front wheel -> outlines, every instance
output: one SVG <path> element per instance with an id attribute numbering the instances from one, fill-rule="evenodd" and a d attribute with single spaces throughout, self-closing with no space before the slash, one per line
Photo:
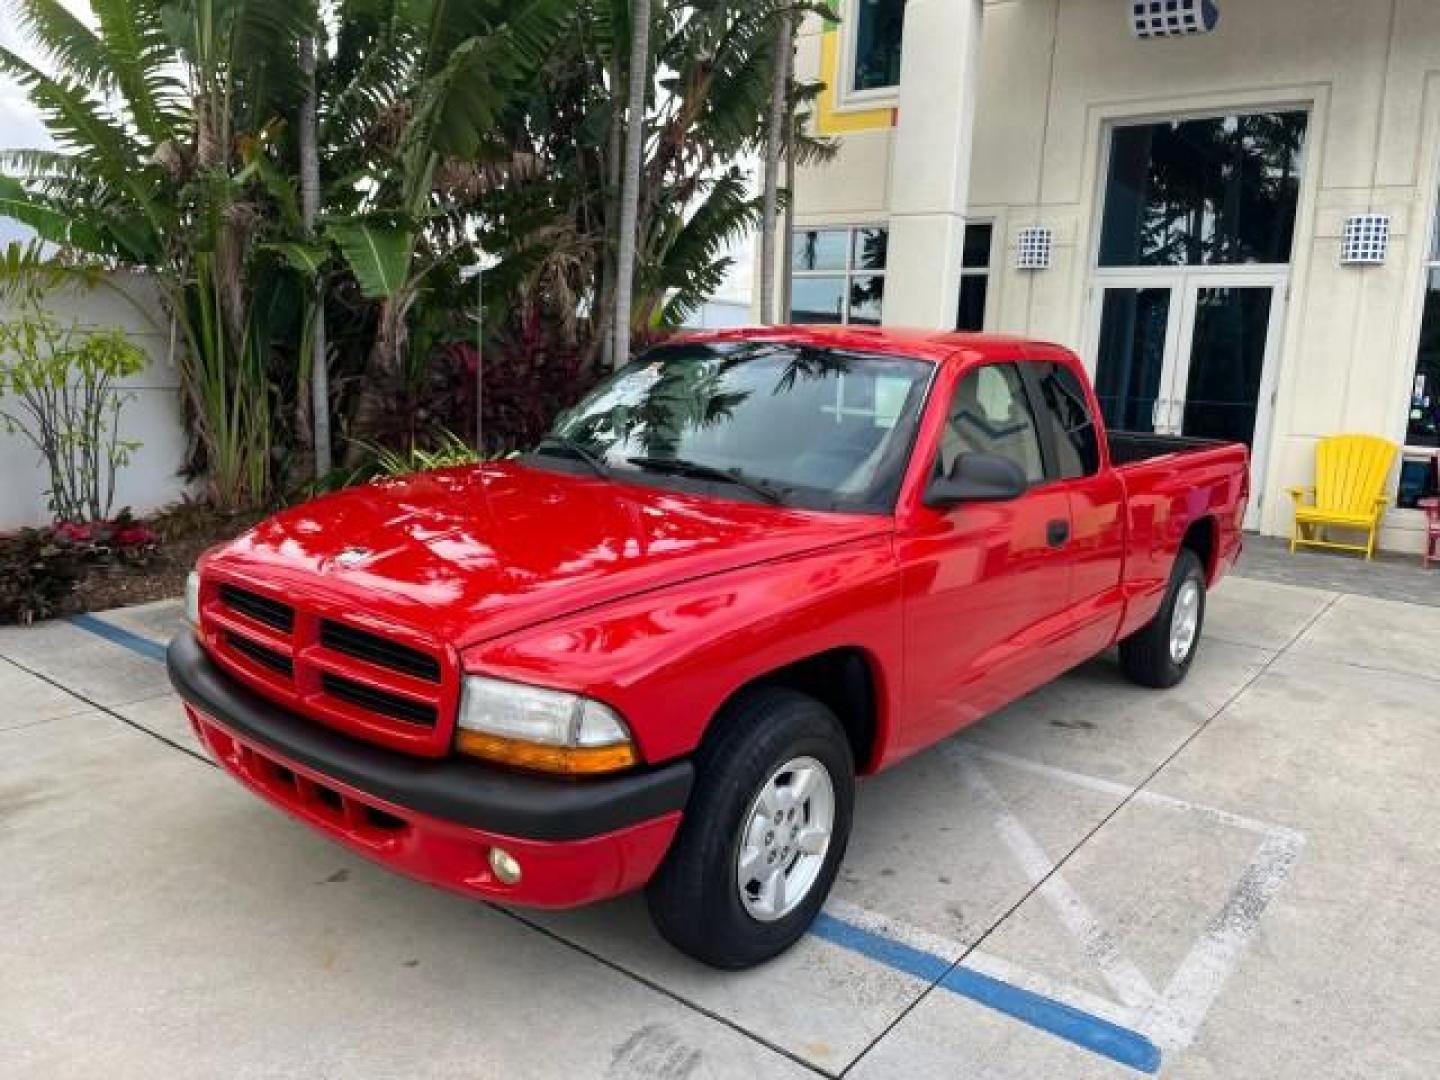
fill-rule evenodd
<path id="1" fill-rule="evenodd" d="M 1166 595 L 1154 619 L 1120 643 L 1121 667 L 1131 680 L 1141 685 L 1154 688 L 1172 688 L 1184 679 L 1194 659 L 1203 627 L 1206 599 L 1206 581 L 1204 568 L 1197 554 L 1189 548 L 1183 548 L 1177 558 Z"/>
<path id="2" fill-rule="evenodd" d="M 849 838 L 853 807 L 853 761 L 848 741 L 834 714 L 817 700 L 787 689 L 771 687 L 747 693 L 726 709 L 715 738 L 697 753 L 697 784 L 672 850 L 647 889 L 648 906 L 657 928 L 675 947 L 712 966 L 733 970 L 753 966 L 787 949 L 805 932 L 829 893 Z"/>

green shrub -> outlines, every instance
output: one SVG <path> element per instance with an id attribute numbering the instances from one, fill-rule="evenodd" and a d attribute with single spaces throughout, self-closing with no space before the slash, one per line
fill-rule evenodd
<path id="1" fill-rule="evenodd" d="M 435 447 L 428 449 L 412 444 L 407 451 L 397 451 L 385 448 L 378 448 L 375 459 L 376 476 L 381 477 L 392 477 L 454 466 L 479 463 L 485 458 L 474 448 L 450 431 L 442 431 Z"/>
<path id="2" fill-rule="evenodd" d="M 109 517 L 114 501 L 115 476 L 141 444 L 118 438 L 120 408 L 134 396 L 116 389 L 116 381 L 139 373 L 146 366 L 146 355 L 119 330 L 82 332 L 74 324 L 65 328 L 41 309 L 39 299 L 27 296 L 19 320 L 0 323 L 0 419 L 9 432 L 22 434 L 39 452 L 49 471 L 48 501 L 55 518 L 64 521 L 101 521 Z"/>

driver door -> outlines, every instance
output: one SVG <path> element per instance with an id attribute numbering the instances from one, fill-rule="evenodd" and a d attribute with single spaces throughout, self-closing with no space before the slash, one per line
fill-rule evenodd
<path id="1" fill-rule="evenodd" d="M 1031 485 L 1024 495 L 1010 501 L 969 503 L 924 511 L 917 526 L 898 538 L 905 594 L 907 749 L 917 749 L 966 725 L 1058 675 L 1068 667 L 1070 564 L 1064 552 L 1071 528 L 1069 497 L 1047 483 L 1042 439 L 1026 386 L 1015 363 L 984 364 L 962 376 L 955 387 L 934 469 L 948 472 L 959 453 L 980 452 L 1004 455 L 1020 465 Z"/>

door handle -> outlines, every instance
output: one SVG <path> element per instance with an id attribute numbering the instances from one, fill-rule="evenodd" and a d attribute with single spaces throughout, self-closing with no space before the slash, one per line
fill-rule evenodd
<path id="1" fill-rule="evenodd" d="M 1057 519 L 1048 522 L 1046 530 L 1047 544 L 1054 549 L 1066 545 L 1070 535 L 1070 524 L 1067 520 Z"/>

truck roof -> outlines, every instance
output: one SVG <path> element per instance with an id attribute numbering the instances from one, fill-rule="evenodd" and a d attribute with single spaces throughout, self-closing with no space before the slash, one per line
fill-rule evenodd
<path id="1" fill-rule="evenodd" d="M 1014 335 L 860 325 L 809 324 L 797 325 L 756 326 L 686 332 L 670 342 L 714 342 L 763 341 L 899 355 L 938 362 L 1010 358 L 1023 353 L 1064 351 L 1063 347 L 1047 341 Z"/>

